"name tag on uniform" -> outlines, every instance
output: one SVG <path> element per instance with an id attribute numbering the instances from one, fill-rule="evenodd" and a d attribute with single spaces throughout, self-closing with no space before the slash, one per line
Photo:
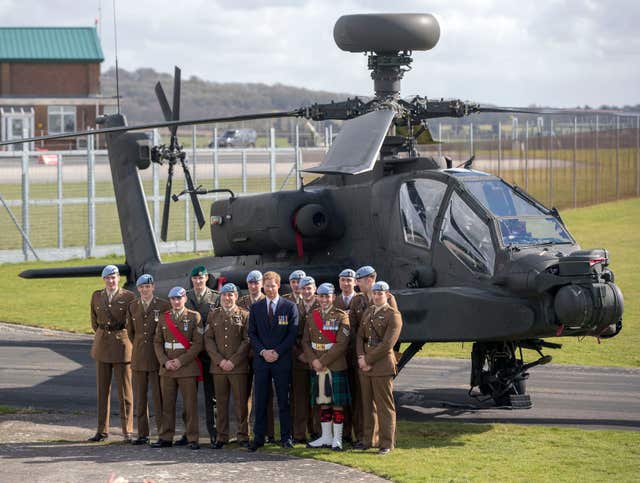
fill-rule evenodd
<path id="1" fill-rule="evenodd" d="M 278 318 L 278 325 L 288 325 L 288 319 L 287 315 L 279 315 Z"/>

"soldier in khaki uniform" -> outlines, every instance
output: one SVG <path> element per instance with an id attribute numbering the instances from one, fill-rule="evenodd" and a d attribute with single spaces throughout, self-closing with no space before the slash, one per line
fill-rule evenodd
<path id="1" fill-rule="evenodd" d="M 143 274 L 138 278 L 136 285 L 140 296 L 130 303 L 127 312 L 127 333 L 133 345 L 131 364 L 133 375 L 133 388 L 138 437 L 131 443 L 135 445 L 148 444 L 150 431 L 149 425 L 148 402 L 148 394 L 150 390 L 155 416 L 157 432 L 160 433 L 160 426 L 162 411 L 162 403 L 159 374 L 159 364 L 154 349 L 154 337 L 157 324 L 165 312 L 171 308 L 168 301 L 157 298 L 154 294 L 155 285 L 153 277 L 148 274 Z"/>
<path id="2" fill-rule="evenodd" d="M 251 305 L 260 301 L 266 297 L 262 292 L 263 280 L 263 274 L 258 270 L 253 270 L 247 275 L 246 280 L 249 293 L 239 298 L 237 305 L 241 308 L 250 311 Z M 266 442 L 271 443 L 275 442 L 275 432 L 273 402 L 273 388 L 271 387 L 269 391 L 267 410 L 267 423 Z M 250 347 L 249 354 L 249 372 L 247 380 L 248 389 L 247 391 L 248 403 L 248 411 L 250 419 L 252 414 L 253 384 L 254 375 L 253 366 L 253 360 L 254 354 Z"/>
<path id="3" fill-rule="evenodd" d="M 219 295 L 217 291 L 210 289 L 207 285 L 209 278 L 207 268 L 201 265 L 193 268 L 191 272 L 191 281 L 193 285 L 193 289 L 187 290 L 186 295 L 187 296 L 186 307 L 191 310 L 197 311 L 200 315 L 203 323 L 203 330 L 206 329 L 206 321 L 210 311 L 219 306 Z M 210 444 L 214 446 L 216 438 L 215 415 L 215 393 L 213 379 L 210 369 L 211 361 L 203 345 L 203 349 L 199 356 L 203 369 L 203 377 L 202 384 L 204 392 L 205 410 L 205 418 L 207 430 L 210 438 Z M 184 434 L 175 444 L 178 445 L 185 445 L 189 442 Z"/>
<path id="4" fill-rule="evenodd" d="M 237 442 L 244 447 L 248 447 L 249 443 L 248 424 L 248 406 L 244 402 L 248 400 L 247 382 L 249 370 L 248 361 L 248 355 L 250 346 L 248 335 L 248 318 L 249 312 L 237 306 L 238 288 L 232 283 L 226 283 L 221 290 L 221 307 L 217 308 L 210 312 L 207 321 L 208 328 L 205 333 L 204 340 L 205 347 L 212 361 L 211 370 L 213 375 L 217 408 L 216 424 L 217 428 L 217 440 L 214 445 L 213 449 L 222 449 L 229 441 L 229 400 L 232 393 L 235 403 L 235 412 L 238 425 L 237 432 Z"/>
<path id="5" fill-rule="evenodd" d="M 119 287 L 120 278 L 118 268 L 114 265 L 107 265 L 101 273 L 105 285 L 104 289 L 95 291 L 92 296 L 90 307 L 92 329 L 96 332 L 90 354 L 96 361 L 97 405 L 98 418 L 97 433 L 88 440 L 96 443 L 108 438 L 110 406 L 111 379 L 113 374 L 117 385 L 122 429 L 125 442 L 130 442 L 133 429 L 131 366 L 130 367 L 132 347 L 126 328 L 126 317 L 128 305 L 136 297 L 133 293 Z"/>
<path id="6" fill-rule="evenodd" d="M 402 324 L 400 312 L 387 303 L 389 287 L 387 283 L 381 281 L 375 283 L 372 287 L 374 305 L 368 308 L 363 316 L 357 336 L 356 347 L 360 372 L 364 427 L 364 439 L 359 449 L 367 449 L 373 445 L 374 423 L 374 411 L 377 416 L 379 425 L 379 454 L 387 454 L 394 448 L 396 420 L 393 392 L 393 379 L 396 374 L 396 363 L 393 347 L 400 335 Z"/>
<path id="7" fill-rule="evenodd" d="M 319 307 L 316 297 L 316 283 L 312 277 L 305 276 L 298 282 L 302 298 L 298 306 L 299 322 L 296 342 L 293 348 L 293 360 L 291 397 L 292 415 L 292 428 L 294 443 L 307 443 L 307 432 L 314 434 L 313 414 L 310 403 L 310 380 L 311 370 L 303 349 L 302 340 L 305 330 L 305 326 L 308 322 L 308 314 Z"/>
<path id="8" fill-rule="evenodd" d="M 297 269 L 293 271 L 289 276 L 289 285 L 292 291 L 282 296 L 284 298 L 291 301 L 296 304 L 298 304 L 301 302 L 302 298 L 300 282 L 306 275 L 305 271 Z"/>
<path id="9" fill-rule="evenodd" d="M 335 297 L 334 306 L 339 309 L 343 310 L 348 314 L 351 326 L 350 330 L 349 345 L 346 355 L 348 367 L 347 372 L 352 404 L 344 409 L 344 424 L 343 441 L 351 443 L 361 441 L 363 434 L 362 416 L 357 357 L 355 346 L 357 327 L 366 307 L 362 306 L 355 310 L 351 310 L 352 302 L 363 296 L 355 292 L 356 280 L 356 272 L 348 267 L 339 273 L 339 281 L 341 293 Z"/>
<path id="10" fill-rule="evenodd" d="M 197 357 L 203 347 L 201 318 L 199 313 L 185 308 L 186 292 L 183 287 L 175 287 L 168 293 L 172 309 L 164 313 L 158 324 L 154 340 L 155 353 L 161 366 L 160 373 L 163 408 L 161 430 L 158 441 L 150 445 L 155 448 L 172 447 L 175 428 L 177 391 L 180 390 L 185 411 L 186 427 L 186 436 L 190 450 L 199 449 L 199 435 L 197 389 L 197 380 L 202 374 L 202 368 Z"/>
<path id="11" fill-rule="evenodd" d="M 310 362 L 313 369 L 311 377 L 311 406 L 320 406 L 321 436 L 306 446 L 313 448 L 330 447 L 335 451 L 342 451 L 344 408 L 351 404 L 347 372 L 347 361 L 346 354 L 350 338 L 349 318 L 346 312 L 337 308 L 333 304 L 335 297 L 335 289 L 331 283 L 324 283 L 318 287 L 317 296 L 320 307 L 308 315 L 303 338 L 303 345 L 306 357 Z"/>

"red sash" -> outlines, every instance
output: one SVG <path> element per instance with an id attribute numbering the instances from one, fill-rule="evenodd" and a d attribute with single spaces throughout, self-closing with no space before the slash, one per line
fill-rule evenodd
<path id="1" fill-rule="evenodd" d="M 182 344 L 186 350 L 189 350 L 191 344 L 190 344 L 188 340 L 178 329 L 175 325 L 171 318 L 169 310 L 165 314 L 165 321 L 168 328 L 178 342 Z M 199 375 L 196 380 L 199 382 L 203 381 L 203 368 L 200 359 L 196 356 L 195 360 L 199 368 Z"/>
<path id="2" fill-rule="evenodd" d="M 324 323 L 321 316 L 320 311 L 316 309 L 312 314 L 315 325 L 325 338 L 331 343 L 336 343 L 337 337 L 337 331 L 324 330 Z"/>

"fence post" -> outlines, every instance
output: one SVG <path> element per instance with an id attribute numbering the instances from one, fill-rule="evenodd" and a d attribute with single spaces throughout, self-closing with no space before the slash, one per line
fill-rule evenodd
<path id="1" fill-rule="evenodd" d="M 197 140 L 197 125 L 194 124 L 192 127 L 192 168 L 191 173 L 194 184 L 194 188 L 198 187 L 197 186 L 196 170 L 197 158 L 196 142 Z M 196 217 L 194 215 L 193 220 L 193 251 L 197 253 L 197 248 L 198 232 L 199 228 Z"/>
<path id="2" fill-rule="evenodd" d="M 332 124 L 329 124 L 329 128 L 328 126 L 329 132 L 329 146 L 331 146 L 333 142 L 333 128 Z"/>
<path id="3" fill-rule="evenodd" d="M 499 120 L 498 127 L 498 170 L 497 168 L 498 173 L 497 173 L 500 178 L 501 172 L 502 150 L 502 132 L 501 123 Z"/>
<path id="4" fill-rule="evenodd" d="M 276 153 L 275 149 L 276 145 L 275 138 L 275 128 L 271 127 L 269 132 L 270 134 L 270 146 L 269 150 L 270 168 L 270 191 L 273 192 L 276 190 Z"/>
<path id="5" fill-rule="evenodd" d="M 600 116 L 596 115 L 595 120 L 595 133 L 594 146 L 595 152 L 594 167 L 595 171 L 594 175 L 595 193 L 595 203 L 597 204 L 599 201 L 599 117 Z"/>
<path id="6" fill-rule="evenodd" d="M 215 190 L 219 188 L 218 169 L 219 160 L 218 143 L 218 130 L 217 125 L 214 129 L 214 151 L 213 168 L 214 186 Z"/>
<path id="7" fill-rule="evenodd" d="M 296 189 L 300 189 L 301 187 L 300 177 L 301 163 L 300 139 L 299 125 L 296 119 L 295 130 L 295 165 Z"/>
<path id="8" fill-rule="evenodd" d="M 86 251 L 86 257 L 93 257 L 96 242 L 95 237 L 96 233 L 95 218 L 95 166 L 94 137 L 90 135 L 87 138 L 87 168 L 88 190 L 88 239 Z"/>
<path id="9" fill-rule="evenodd" d="M 574 124 L 573 155 L 573 205 L 575 209 L 577 206 L 577 117 L 574 116 Z"/>
<path id="10" fill-rule="evenodd" d="M 529 122 L 530 121 L 526 120 L 525 125 L 525 166 L 524 181 L 525 191 L 528 191 L 528 175 L 529 177 L 528 168 L 528 164 L 529 132 Z"/>
<path id="11" fill-rule="evenodd" d="M 616 162 L 616 178 L 615 182 L 616 190 L 616 200 L 620 199 L 620 158 L 619 154 L 620 134 L 620 117 L 618 114 L 616 117 L 616 132 L 615 136 L 616 144 L 615 158 Z"/>
<path id="12" fill-rule="evenodd" d="M 58 154 L 57 173 L 57 221 L 58 243 L 58 248 L 62 249 L 64 246 L 63 215 L 63 169 L 63 156 L 60 154 Z"/>
<path id="13" fill-rule="evenodd" d="M 549 134 L 547 140 L 547 155 L 549 175 L 549 205 L 553 207 L 554 205 L 554 188 L 553 184 L 554 180 L 553 173 L 552 148 L 552 141 L 554 129 L 553 120 L 550 120 L 549 125 Z"/>
<path id="14" fill-rule="evenodd" d="M 469 159 L 473 156 L 475 152 L 474 147 L 474 136 L 473 131 L 474 125 L 472 121 L 470 123 L 469 134 L 470 148 L 470 152 Z"/>
<path id="15" fill-rule="evenodd" d="M 30 235 L 29 204 L 29 148 L 28 143 L 22 143 L 22 171 L 21 175 L 22 189 L 22 229 L 24 233 L 22 241 L 22 248 L 25 262 L 29 260 L 28 255 L 28 239 Z M 23 137 L 28 137 L 28 133 L 23 131 Z"/>
<path id="16" fill-rule="evenodd" d="M 636 168 L 636 196 L 640 196 L 640 116 L 637 116 L 636 121 L 637 119 L 636 128 Z"/>
<path id="17" fill-rule="evenodd" d="M 243 149 L 241 153 L 242 157 L 242 192 L 245 193 L 247 192 L 247 154 L 246 149 Z"/>
<path id="18" fill-rule="evenodd" d="M 438 152 L 439 160 L 442 159 L 442 126 L 440 122 L 438 124 Z"/>

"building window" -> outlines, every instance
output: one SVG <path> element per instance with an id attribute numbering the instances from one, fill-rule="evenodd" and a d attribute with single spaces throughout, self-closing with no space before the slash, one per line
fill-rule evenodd
<path id="1" fill-rule="evenodd" d="M 76 131 L 76 108 L 73 106 L 48 106 L 48 134 L 61 134 Z"/>

